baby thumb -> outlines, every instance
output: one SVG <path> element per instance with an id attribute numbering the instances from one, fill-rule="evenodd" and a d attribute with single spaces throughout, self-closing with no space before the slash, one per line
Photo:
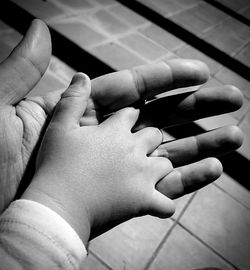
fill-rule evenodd
<path id="1" fill-rule="evenodd" d="M 86 109 L 91 90 L 91 84 L 90 80 L 88 76 L 82 73 L 77 73 L 73 78 L 69 86 L 61 96 L 61 98 L 56 107 L 53 118 L 53 121 L 58 121 L 63 124 L 68 126 L 69 125 L 79 124 L 80 119 L 83 115 Z"/>
<path id="2" fill-rule="evenodd" d="M 150 214 L 161 218 L 167 218 L 173 215 L 175 211 L 175 206 L 173 200 L 170 199 L 161 193 L 159 191 L 155 190 L 153 196 L 153 198 L 152 203 L 150 207 L 151 209 Z"/>

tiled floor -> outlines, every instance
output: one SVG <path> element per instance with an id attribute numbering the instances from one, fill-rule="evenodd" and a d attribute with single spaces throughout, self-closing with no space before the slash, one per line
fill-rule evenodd
<path id="1" fill-rule="evenodd" d="M 98 238 L 91 241 L 89 249 L 90 253 L 86 262 L 82 265 L 82 269 L 98 269 L 102 270 L 113 269 L 174 269 L 198 269 L 206 267 L 218 267 L 222 269 L 250 269 L 250 192 L 224 172 L 220 179 L 206 188 L 177 200 L 177 211 L 171 219 L 161 220 L 147 216 L 132 220 L 119 226 Z M 204 129 L 211 129 L 222 125 L 233 124 L 239 125 L 245 133 L 245 140 L 243 146 L 237 151 L 250 161 L 250 82 L 242 77 L 173 35 L 165 31 L 114 0 L 49 0 L 45 1 L 37 0 L 11 0 L 35 15 L 43 19 L 55 29 L 115 69 L 119 70 L 146 63 L 152 63 L 160 60 L 174 57 L 197 58 L 207 63 L 211 71 L 211 79 L 206 86 L 215 87 L 225 84 L 233 84 L 240 88 L 244 95 L 244 106 L 239 112 L 203 120 L 198 122 Z M 247 26 L 205 2 L 201 0 L 175 0 L 167 1 L 163 0 L 145 1 L 139 1 L 181 25 L 186 29 L 226 52 L 249 67 L 249 50 L 250 30 Z M 42 80 L 35 88 L 31 94 L 43 94 L 66 86 L 75 71 L 54 56 L 48 70 Z M 0 21 L 0 60 L 4 59 L 21 37 L 18 33 Z M 222 0 L 221 2 L 235 11 L 249 18 L 250 0 Z M 237 163 L 234 168 L 237 172 Z"/>
<path id="2" fill-rule="evenodd" d="M 137 218 L 122 224 L 92 241 L 90 245 L 90 250 L 105 261 L 113 269 L 144 269 L 154 252 L 170 229 L 174 222 L 171 219 L 161 220 L 148 216 L 145 217 Z"/>
<path id="3" fill-rule="evenodd" d="M 180 220 L 180 224 L 186 228 L 198 238 L 209 246 L 219 254 L 223 258 L 237 267 L 241 269 L 250 269 L 250 263 L 249 257 L 250 247 L 250 220 L 249 209 L 234 200 L 224 192 L 213 185 L 210 185 L 199 191 L 192 202 L 183 215 Z"/>

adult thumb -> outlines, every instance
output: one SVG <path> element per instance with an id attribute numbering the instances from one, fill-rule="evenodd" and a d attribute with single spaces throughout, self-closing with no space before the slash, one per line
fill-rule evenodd
<path id="1" fill-rule="evenodd" d="M 1 83 L 0 88 L 0 103 L 13 105 L 20 101 L 28 92 L 30 92 L 39 81 L 45 72 L 49 63 L 51 55 L 51 37 L 48 28 L 45 23 L 38 19 L 35 19 L 22 40 L 12 52 L 0 65 L 0 79 Z"/>
<path id="2" fill-rule="evenodd" d="M 66 126 L 70 126 L 79 124 L 79 122 L 85 111 L 87 107 L 89 97 L 90 97 L 91 88 L 91 84 L 90 80 L 88 76 L 82 73 L 78 73 L 74 75 L 74 76 L 68 88 L 62 93 L 61 98 L 56 106 L 52 121 L 57 121 L 61 123 Z"/>

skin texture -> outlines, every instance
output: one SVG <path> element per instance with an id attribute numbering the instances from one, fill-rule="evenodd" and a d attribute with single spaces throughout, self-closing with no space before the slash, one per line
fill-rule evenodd
<path id="1" fill-rule="evenodd" d="M 6 60 L 0 64 L 0 121 L 1 125 L 0 136 L 0 211 L 4 210 L 14 198 L 19 197 L 29 184 L 34 175 L 36 158 L 43 135 L 57 103 L 60 99 L 63 90 L 51 93 L 45 96 L 24 98 L 39 81 L 46 70 L 51 56 L 51 40 L 47 26 L 41 20 L 34 20 L 22 41 Z M 179 87 L 184 87 L 203 83 L 210 77 L 206 65 L 198 61 L 192 60 L 175 59 L 167 62 L 144 66 L 105 75 L 92 80 L 92 90 L 85 114 L 80 120 L 80 124 L 91 125 L 101 122 L 105 114 L 132 104 L 146 98 L 151 98 L 157 94 Z M 176 178 L 179 184 L 170 188 L 166 181 L 157 187 L 159 191 L 172 198 L 176 198 L 207 184 L 219 177 L 222 171 L 221 164 L 215 157 L 238 148 L 242 142 L 242 134 L 238 127 L 232 126 L 161 145 L 161 151 L 157 154 L 167 153 L 169 158 L 178 174 L 168 174 L 174 184 Z M 153 107 L 151 103 L 145 106 L 135 128 L 136 131 L 147 126 L 165 127 L 184 123 L 205 117 L 236 110 L 242 105 L 242 96 L 239 90 L 232 86 L 224 86 L 219 88 L 207 89 L 203 88 L 194 93 L 171 100 L 171 106 L 169 106 L 169 98 L 156 100 Z M 161 114 L 157 109 L 161 107 Z"/>
<path id="2" fill-rule="evenodd" d="M 89 238 L 89 229 L 94 236 L 113 226 L 133 217 L 149 214 L 160 217 L 170 217 L 175 211 L 173 201 L 155 189 L 156 184 L 173 169 L 171 162 L 167 158 L 148 156 L 151 152 L 161 144 L 162 138 L 161 132 L 156 128 L 149 127 L 133 133 L 131 131 L 139 116 L 139 110 L 131 107 L 120 110 L 98 125 L 90 126 L 84 126 L 80 124 L 80 120 L 86 109 L 90 92 L 90 80 L 81 73 L 74 76 L 70 86 L 63 94 L 56 107 L 52 118 L 44 136 L 42 144 L 37 157 L 36 172 L 32 182 L 24 194 L 23 198 L 40 202 L 54 210 L 67 220 L 75 229 L 86 244 Z"/>

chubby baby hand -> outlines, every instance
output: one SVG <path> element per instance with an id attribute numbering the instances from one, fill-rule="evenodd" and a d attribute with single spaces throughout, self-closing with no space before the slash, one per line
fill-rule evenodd
<path id="1" fill-rule="evenodd" d="M 39 152 L 36 165 L 36 172 L 32 182 L 22 197 L 42 203 L 58 213 L 74 228 L 85 243 L 88 241 L 90 233 L 92 238 L 120 223 L 134 217 L 148 214 L 160 217 L 169 217 L 175 212 L 173 201 L 156 190 L 156 184 L 173 170 L 172 163 L 166 158 L 149 155 L 161 144 L 162 134 L 158 129 L 149 127 L 133 133 L 132 130 L 139 116 L 139 111 L 131 107 L 123 109 L 115 113 L 99 125 L 91 126 L 83 126 L 83 117 L 88 105 L 91 89 L 91 84 L 89 78 L 80 72 L 74 76 L 68 89 L 63 93 L 44 136 Z"/>

